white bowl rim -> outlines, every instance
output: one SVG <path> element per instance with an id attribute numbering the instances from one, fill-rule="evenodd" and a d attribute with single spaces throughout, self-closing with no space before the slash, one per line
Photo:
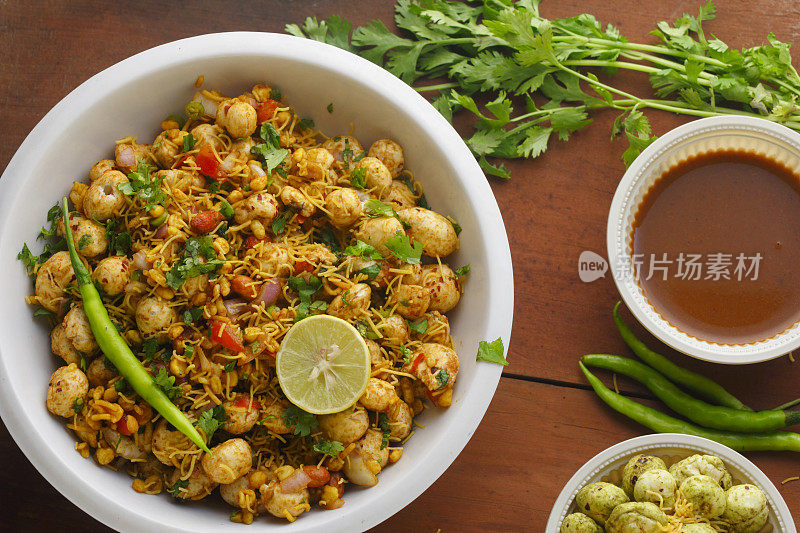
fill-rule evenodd
<path id="1" fill-rule="evenodd" d="M 192 61 L 241 53 L 280 57 L 316 64 L 328 69 L 356 68 L 361 74 L 361 80 L 372 91 L 408 102 L 407 114 L 426 129 L 436 129 L 437 138 L 472 202 L 489 215 L 482 219 L 479 228 L 494 259 L 495 274 L 487 279 L 492 297 L 488 305 L 487 329 L 502 338 L 507 351 L 510 342 L 514 297 L 511 255 L 504 223 L 492 191 L 481 169 L 458 133 L 421 95 L 384 69 L 347 51 L 315 41 L 277 33 L 240 31 L 200 35 L 163 44 L 138 53 L 111 66 L 88 79 L 68 94 L 46 114 L 27 136 L 8 164 L 0 180 L 0 228 L 5 227 L 8 212 L 23 184 L 22 173 L 17 171 L 30 159 L 36 159 L 37 141 L 54 139 L 86 102 L 99 98 L 153 71 Z M 165 525 L 150 516 L 119 505 L 106 499 L 101 489 L 91 486 L 67 468 L 27 419 L 22 410 L 14 409 L 16 401 L 0 345 L 0 415 L 18 446 L 49 483 L 68 499 L 92 517 L 117 530 L 146 532 L 156 530 L 189 533 L 193 530 Z M 331 531 L 367 530 L 385 520 L 413 501 L 444 473 L 470 440 L 491 402 L 502 372 L 501 365 L 478 362 L 475 380 L 483 385 L 465 395 L 459 417 L 439 449 L 432 451 L 425 465 L 408 465 L 409 479 L 413 476 L 416 482 L 391 498 L 374 502 L 370 507 L 374 512 L 367 516 L 338 515 L 330 520 Z M 308 531 L 301 519 L 290 525 L 293 531 Z"/>
<path id="2" fill-rule="evenodd" d="M 746 472 L 752 482 L 760 487 L 778 506 L 773 511 L 786 525 L 786 529 L 782 533 L 798 533 L 789 509 L 779 491 L 767 476 L 751 461 L 733 449 L 711 440 L 701 437 L 677 433 L 663 433 L 646 435 L 632 438 L 607 448 L 590 459 L 570 478 L 559 495 L 552 509 L 544 533 L 558 533 L 561 522 L 566 515 L 579 489 L 592 477 L 622 456 L 640 453 L 660 447 L 668 448 L 677 447 L 693 450 L 697 453 L 706 453 L 720 457 L 725 462 L 733 462 L 742 470 Z"/>
<path id="3" fill-rule="evenodd" d="M 694 358 L 722 364 L 748 364 L 762 362 L 782 356 L 800 347 L 800 322 L 769 339 L 754 343 L 735 345 L 719 344 L 698 339 L 683 332 L 662 318 L 650 305 L 635 280 L 631 266 L 620 259 L 627 256 L 625 237 L 631 229 L 625 218 L 625 208 L 640 182 L 646 178 L 648 168 L 661 154 L 687 139 L 712 132 L 741 131 L 764 134 L 791 146 L 800 154 L 800 134 L 784 126 L 762 118 L 734 115 L 698 119 L 677 127 L 657 139 L 640 154 L 626 171 L 617 188 L 610 207 L 606 232 L 609 269 L 623 301 L 638 321 L 652 334 L 671 347 Z"/>

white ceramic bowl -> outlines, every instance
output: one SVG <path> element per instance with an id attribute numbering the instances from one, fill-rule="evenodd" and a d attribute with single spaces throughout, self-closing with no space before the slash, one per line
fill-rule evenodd
<path id="1" fill-rule="evenodd" d="M 453 402 L 449 410 L 431 410 L 423 416 L 426 429 L 418 431 L 405 448 L 403 460 L 381 473 L 379 485 L 368 490 L 348 489 L 345 506 L 334 512 L 310 512 L 291 525 L 261 518 L 254 527 L 298 531 L 358 531 L 376 525 L 415 499 L 452 463 L 473 434 L 489 404 L 499 380 L 501 366 L 475 361 L 479 341 L 501 337 L 508 346 L 513 311 L 513 279 L 508 242 L 500 213 L 486 179 L 458 134 L 422 97 L 398 79 L 368 61 L 328 45 L 284 35 L 241 32 L 200 36 L 169 43 L 133 56 L 89 79 L 55 106 L 32 131 L 8 165 L 0 182 L 0 293 L 5 303 L 0 307 L 0 414 L 21 449 L 52 485 L 89 514 L 116 529 L 128 531 L 243 531 L 243 526 L 229 522 L 230 509 L 222 504 L 177 505 L 167 496 L 154 497 L 133 492 L 129 477 L 98 466 L 74 452 L 74 437 L 46 410 L 44 400 L 49 377 L 56 367 L 45 326 L 34 321 L 24 298 L 33 288 L 16 256 L 25 241 L 33 245 L 48 208 L 69 191 L 72 180 L 85 180 L 92 163 L 113 154 L 114 140 L 132 134 L 150 142 L 164 117 L 182 109 L 193 93 L 196 76 L 205 75 L 205 86 L 236 95 L 262 80 L 278 87 L 302 115 L 314 118 L 319 129 L 330 134 L 347 133 L 352 122 L 356 135 L 366 147 L 377 138 L 392 137 L 405 148 L 406 163 L 424 186 L 431 205 L 438 211 L 455 216 L 463 228 L 460 250 L 447 260 L 458 266 L 470 263 L 473 269 L 460 305 L 450 316 L 461 364 Z M 325 111 L 329 103 L 335 104 L 333 114 Z"/>
<path id="2" fill-rule="evenodd" d="M 647 299 L 637 280 L 632 263 L 631 227 L 637 210 L 644 195 L 663 172 L 686 158 L 699 153 L 719 149 L 744 149 L 753 150 L 779 160 L 800 172 L 800 134 L 783 126 L 764 119 L 731 115 L 697 120 L 673 129 L 648 146 L 626 171 L 616 190 L 610 209 L 607 228 L 607 246 L 610 268 L 622 299 L 640 323 L 663 342 L 682 352 L 699 359 L 726 364 L 745 364 L 765 361 L 786 354 L 800 347 L 800 322 L 775 336 L 762 341 L 745 344 L 722 344 L 706 341 L 687 334 L 666 321 Z"/>
<path id="3" fill-rule="evenodd" d="M 557 499 L 548 520 L 545 533 L 557 533 L 564 518 L 574 511 L 574 500 L 579 490 L 587 484 L 602 480 L 612 472 L 623 467 L 632 456 L 640 453 L 658 456 L 676 456 L 687 457 L 694 454 L 702 454 L 715 455 L 722 460 L 736 483 L 751 483 L 757 485 L 764 491 L 771 509 L 769 522 L 773 527 L 773 533 L 797 533 L 796 526 L 788 507 L 777 489 L 765 474 L 754 464 L 736 451 L 713 441 L 699 437 L 674 433 L 648 435 L 634 438 L 624 441 L 605 450 L 593 457 L 578 470 L 567 483 Z"/>

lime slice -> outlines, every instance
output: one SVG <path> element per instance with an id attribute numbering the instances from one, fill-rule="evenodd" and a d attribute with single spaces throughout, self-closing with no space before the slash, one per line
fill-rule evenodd
<path id="1" fill-rule="evenodd" d="M 294 325 L 284 337 L 276 359 L 276 372 L 282 390 L 291 403 L 310 413 L 325 414 L 340 412 L 354 404 L 364 392 L 370 375 L 370 357 L 365 341 L 354 327 L 342 319 L 328 315 L 316 315 L 304 319 Z"/>

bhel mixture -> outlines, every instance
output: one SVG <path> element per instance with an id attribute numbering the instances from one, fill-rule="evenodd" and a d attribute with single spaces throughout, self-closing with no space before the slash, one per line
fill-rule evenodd
<path id="1" fill-rule="evenodd" d="M 469 267 L 448 264 L 447 257 L 458 249 L 460 228 L 455 220 L 429 209 L 421 188 L 405 165 L 402 146 L 390 139 L 379 139 L 366 149 L 352 134 L 326 137 L 282 100 L 278 91 L 262 84 L 234 98 L 199 89 L 180 116 L 167 117 L 151 145 L 130 137 L 116 141 L 113 159 L 98 160 L 69 193 L 72 210 L 54 206 L 40 235 L 46 241 L 44 252 L 36 257 L 26 245 L 19 256 L 34 277 L 35 293 L 27 301 L 52 322 L 51 347 L 60 365 L 50 379 L 45 406 L 77 436 L 76 451 L 101 465 L 130 474 L 137 493 L 168 493 L 181 501 L 205 499 L 215 492 L 233 508 L 232 521 L 250 523 L 261 514 L 293 521 L 314 506 L 330 510 L 343 506 L 347 484 L 374 486 L 382 469 L 402 459 L 404 443 L 415 433 L 415 418 L 428 406 L 447 408 L 451 403 L 459 366 L 446 314 L 458 304 Z"/>

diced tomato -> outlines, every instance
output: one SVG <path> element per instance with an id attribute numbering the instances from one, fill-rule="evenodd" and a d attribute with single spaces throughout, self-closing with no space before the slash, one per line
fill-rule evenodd
<path id="1" fill-rule="evenodd" d="M 244 244 L 245 249 L 250 249 L 260 242 L 273 242 L 269 237 L 259 238 L 251 235 L 245 239 Z"/>
<path id="2" fill-rule="evenodd" d="M 241 334 L 232 325 L 217 321 L 212 321 L 210 327 L 210 339 L 215 342 L 228 349 L 237 353 L 246 351 L 242 341 Z"/>
<path id="3" fill-rule="evenodd" d="M 235 400 L 232 405 L 236 407 L 243 408 L 247 408 L 248 406 L 252 406 L 252 409 L 259 410 L 261 409 L 261 404 L 256 399 L 251 401 L 251 397 L 248 395 L 242 395 Z"/>
<path id="4" fill-rule="evenodd" d="M 132 433 L 131 426 L 128 421 L 129 417 L 133 418 L 130 414 L 124 414 L 117 424 L 117 431 L 121 434 L 129 437 Z M 138 422 L 134 422 L 137 428 L 139 426 Z"/>
<path id="5" fill-rule="evenodd" d="M 203 143 L 200 147 L 199 152 L 195 156 L 195 161 L 203 174 L 220 182 L 224 182 L 227 178 L 227 174 L 221 169 L 221 163 L 218 158 L 214 149 L 209 143 Z"/>
<path id="6" fill-rule="evenodd" d="M 302 224 L 309 218 L 301 215 L 297 215 L 296 217 L 296 221 L 300 224 Z"/>
<path id="7" fill-rule="evenodd" d="M 419 365 L 422 361 L 424 357 L 423 353 L 419 353 L 414 360 L 412 364 L 409 368 L 409 373 L 414 373 Z"/>
<path id="8" fill-rule="evenodd" d="M 272 119 L 278 106 L 278 102 L 271 99 L 269 99 L 264 102 L 258 103 L 255 107 L 257 114 L 257 119 L 258 125 L 269 120 Z"/>
<path id="9" fill-rule="evenodd" d="M 431 393 L 431 391 L 426 389 L 426 393 L 429 399 L 432 403 L 433 405 L 438 407 L 438 403 L 435 396 Z"/>
<path id="10" fill-rule="evenodd" d="M 294 263 L 294 274 L 296 277 L 299 273 L 306 272 L 314 272 L 314 266 L 310 262 L 303 260 Z"/>

